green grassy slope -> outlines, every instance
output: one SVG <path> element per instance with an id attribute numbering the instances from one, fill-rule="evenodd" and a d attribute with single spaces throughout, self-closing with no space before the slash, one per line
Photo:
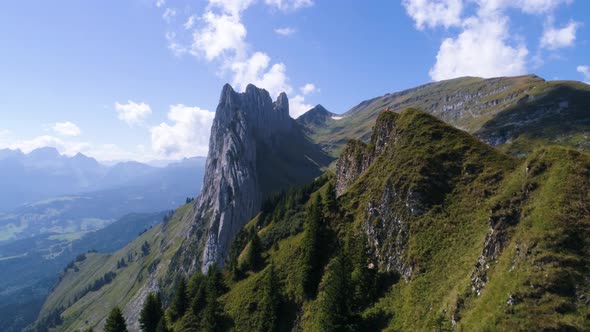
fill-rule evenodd
<path id="1" fill-rule="evenodd" d="M 100 327 L 104 323 L 104 319 L 115 305 L 124 308 L 134 305 L 140 294 L 166 286 L 164 282 L 172 256 L 178 249 L 183 240 L 191 224 L 189 217 L 192 204 L 188 204 L 178 209 L 167 222 L 161 223 L 141 235 L 127 246 L 113 254 L 89 254 L 86 260 L 76 264 L 76 268 L 68 269 L 46 301 L 39 316 L 40 320 L 63 307 L 62 317 L 64 322 L 54 330 L 74 331 L 91 327 Z M 110 272 L 115 272 L 116 276 L 113 281 L 97 290 L 84 294 L 84 290 L 96 280 Z M 149 245 L 149 253 L 144 254 L 142 248 L 146 241 Z M 122 258 L 127 266 L 118 268 L 118 263 Z M 79 298 L 81 294 L 85 295 Z"/>
<path id="2" fill-rule="evenodd" d="M 588 151 L 590 129 L 588 100 L 590 99 L 590 86 L 579 82 L 565 81 L 546 81 L 533 75 L 514 77 L 506 77 L 487 79 L 467 77 L 433 83 L 400 92 L 389 94 L 363 102 L 341 115 L 342 119 L 336 120 L 331 118 L 320 126 L 301 122 L 307 129 L 314 141 L 320 144 L 336 157 L 349 139 L 360 139 L 367 142 L 378 114 L 386 108 L 398 112 L 406 108 L 417 108 L 434 115 L 446 122 L 470 133 L 475 133 L 485 141 L 493 144 L 508 152 L 516 154 L 527 153 L 540 145 L 552 143 L 573 147 L 583 151 Z M 544 131 L 546 124 L 557 119 L 561 127 L 551 126 L 551 130 Z M 567 102 L 567 107 L 563 108 L 562 102 Z"/>
<path id="3" fill-rule="evenodd" d="M 422 215 L 404 215 L 408 228 L 408 241 L 399 259 L 412 269 L 407 279 L 399 282 L 385 292 L 378 301 L 366 307 L 362 314 L 364 323 L 391 331 L 452 330 L 454 323 L 457 329 L 465 331 L 565 329 L 588 330 L 589 309 L 585 301 L 590 290 L 587 281 L 590 226 L 589 196 L 584 189 L 590 182 L 590 156 L 579 152 L 557 147 L 538 150 L 526 160 L 518 161 L 486 146 L 468 135 L 444 125 L 423 113 L 416 111 L 405 111 L 397 121 L 399 145 L 378 158 L 373 165 L 339 201 L 339 213 L 329 217 L 329 226 L 338 242 L 343 243 L 347 232 L 371 229 L 370 223 L 379 221 L 367 220 L 367 207 L 376 203 L 392 187 L 422 188 L 429 204 Z M 304 301 L 298 289 L 298 265 L 300 260 L 302 233 L 278 241 L 265 252 L 266 263 L 272 262 L 280 277 L 284 299 L 283 319 L 305 330 L 312 329 L 314 317 L 317 313 L 317 300 Z M 230 284 L 230 291 L 222 297 L 226 312 L 233 318 L 235 331 L 250 330 L 257 324 L 256 306 L 261 296 L 260 281 L 265 271 L 248 274 L 244 280 Z M 494 240 L 498 249 L 497 259 L 488 260 L 487 281 L 478 295 L 472 288 L 475 266 L 486 245 L 486 237 L 490 231 L 489 220 L 503 220 L 504 226 L 494 229 L 505 237 Z M 390 237 L 373 237 L 380 268 L 385 269 L 396 251 Z M 442 197 L 437 197 L 441 190 L 432 191 L 446 174 L 454 176 Z M 261 228 L 258 232 L 263 241 L 273 228 L 282 225 L 280 221 Z M 373 232 L 386 234 L 396 227 L 390 223 L 372 227 Z M 337 246 L 326 254 L 334 257 L 342 250 L 343 246 Z M 387 208 L 403 210 L 403 206 L 393 204 Z M 381 325 L 377 324 L 384 316 L 386 322 Z M 313 195 L 320 194 L 325 186 Z"/>

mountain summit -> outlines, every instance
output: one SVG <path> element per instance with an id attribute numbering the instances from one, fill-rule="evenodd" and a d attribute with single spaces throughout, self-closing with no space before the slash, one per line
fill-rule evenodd
<path id="1" fill-rule="evenodd" d="M 330 159 L 316 146 L 310 143 L 303 134 L 300 127 L 289 115 L 289 104 L 287 96 L 284 92 L 273 102 L 268 92 L 249 84 L 243 93 L 237 92 L 227 83 L 222 90 L 211 132 L 203 191 L 196 201 L 194 221 L 196 230 L 206 230 L 206 238 L 202 253 L 201 270 L 206 271 L 211 264 L 223 265 L 231 242 L 238 230 L 258 212 L 264 199 L 273 193 L 286 189 L 290 186 L 307 182 L 320 175 L 320 168 L 328 165 Z M 188 240 L 202 242 L 202 238 L 190 235 Z M 196 267 L 199 262 L 193 261 L 190 266 Z"/>

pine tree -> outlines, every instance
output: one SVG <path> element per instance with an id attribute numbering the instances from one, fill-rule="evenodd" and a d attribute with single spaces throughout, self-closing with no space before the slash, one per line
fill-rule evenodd
<path id="1" fill-rule="evenodd" d="M 118 307 L 114 307 L 110 313 L 106 321 L 104 328 L 104 332 L 128 332 L 126 325 L 125 320 L 120 309 Z"/>
<path id="2" fill-rule="evenodd" d="M 195 293 L 191 300 L 191 310 L 196 317 L 200 317 L 201 314 L 206 305 L 206 285 L 207 285 L 206 281 L 203 281 L 199 286 L 199 287 Z"/>
<path id="3" fill-rule="evenodd" d="M 146 299 L 142 311 L 140 312 L 140 316 L 139 320 L 142 331 L 147 332 L 155 332 L 157 328 L 158 324 L 161 320 L 163 313 L 161 301 L 159 295 L 154 293 L 150 293 Z"/>
<path id="4" fill-rule="evenodd" d="M 262 263 L 262 246 L 261 241 L 257 233 L 255 231 L 249 244 L 248 250 L 246 254 L 244 267 L 245 271 L 247 269 L 254 271 L 256 271 L 261 267 Z"/>
<path id="5" fill-rule="evenodd" d="M 193 274 L 190 279 L 187 286 L 187 294 L 189 299 L 192 299 L 197 293 L 202 284 L 204 284 L 206 280 L 205 276 L 199 271 Z"/>
<path id="6" fill-rule="evenodd" d="M 166 324 L 166 321 L 165 316 L 162 316 L 157 326 L 156 331 L 157 332 L 171 332 L 168 328 Z"/>
<path id="7" fill-rule="evenodd" d="M 321 239 L 322 205 L 319 194 L 308 209 L 306 218 L 304 236 L 302 242 L 302 261 L 300 265 L 301 271 L 301 278 L 303 294 L 307 298 L 313 298 L 316 294 L 321 272 L 321 264 L 319 248 Z"/>
<path id="8" fill-rule="evenodd" d="M 352 287 L 354 290 L 354 306 L 359 309 L 369 304 L 374 298 L 376 286 L 376 271 L 369 268 L 370 260 L 368 253 L 367 243 L 367 239 L 363 232 L 358 236 L 353 239 L 351 258 L 352 267 L 353 267 L 351 278 Z"/>
<path id="9" fill-rule="evenodd" d="M 192 311 L 189 310 L 180 321 L 177 328 L 176 327 L 175 332 L 196 332 L 200 331 L 200 326 L 198 318 L 194 315 Z"/>
<path id="10" fill-rule="evenodd" d="M 178 281 L 176 286 L 176 290 L 174 296 L 174 298 L 170 306 L 170 317 L 173 322 L 181 318 L 184 314 L 187 308 L 188 308 L 187 289 L 186 279 L 182 276 Z"/>
<path id="11" fill-rule="evenodd" d="M 323 198 L 324 212 L 325 215 L 329 215 L 335 212 L 337 207 L 336 192 L 333 184 L 331 180 L 327 185 L 326 192 Z"/>
<path id="12" fill-rule="evenodd" d="M 318 296 L 317 309 L 315 316 L 314 330 L 323 331 L 349 331 L 353 329 L 350 325 L 351 317 L 349 289 L 349 279 L 350 273 L 346 265 L 345 259 L 341 256 L 336 256 L 328 265 L 320 286 L 320 292 Z"/>
<path id="13" fill-rule="evenodd" d="M 202 313 L 201 328 L 203 331 L 212 332 L 222 331 L 223 327 L 222 323 L 223 311 L 217 299 L 222 294 L 225 287 L 223 281 L 221 272 L 216 265 L 209 266 L 207 277 L 206 292 L 206 303 Z"/>
<path id="14" fill-rule="evenodd" d="M 278 331 L 279 313 L 280 300 L 279 285 L 274 269 L 274 266 L 271 264 L 266 271 L 263 282 L 263 295 L 259 307 L 258 306 L 260 315 L 258 322 L 258 331 L 263 332 L 273 332 Z"/>

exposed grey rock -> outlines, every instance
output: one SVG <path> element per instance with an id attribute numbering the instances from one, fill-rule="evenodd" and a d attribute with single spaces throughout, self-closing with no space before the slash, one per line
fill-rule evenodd
<path id="1" fill-rule="evenodd" d="M 199 209 L 195 218 L 197 222 L 208 222 L 209 226 L 202 262 L 202 270 L 206 271 L 209 266 L 214 263 L 222 265 L 233 237 L 246 222 L 255 216 L 262 202 L 263 193 L 260 187 L 257 171 L 257 139 L 272 143 L 275 136 L 284 134 L 293 129 L 292 120 L 289 116 L 289 106 L 287 97 L 283 92 L 274 103 L 266 90 L 259 89 L 252 85 L 248 85 L 244 93 L 236 93 L 228 83 L 223 88 L 212 129 L 203 190 L 198 200 Z"/>
<path id="2" fill-rule="evenodd" d="M 243 93 L 236 92 L 227 83 L 222 90 L 211 132 L 203 189 L 194 204 L 194 223 L 185 243 L 175 257 L 179 270 L 189 273 L 200 268 L 204 273 L 211 264 L 223 265 L 234 237 L 241 228 L 257 214 L 264 199 L 270 194 L 297 184 L 308 182 L 321 174 L 320 169 L 328 165 L 331 159 L 305 137 L 300 126 L 289 115 L 289 102 L 286 94 L 282 92 L 274 103 L 268 92 L 249 84 Z"/>
<path id="3" fill-rule="evenodd" d="M 373 151 L 368 151 L 368 145 L 360 141 L 350 141 L 343 152 L 341 154 L 336 167 L 336 185 L 335 187 L 337 196 L 339 196 L 345 192 L 369 167 L 373 161 Z"/>
<path id="4" fill-rule="evenodd" d="M 397 114 L 386 110 L 388 116 L 380 117 L 373 128 L 370 144 L 368 145 L 360 141 L 355 140 L 351 140 L 341 154 L 336 167 L 336 192 L 338 196 L 344 193 L 371 165 L 378 156 L 383 153 L 389 144 L 395 144 L 397 140 L 396 135 L 392 133 L 395 127 L 395 121 Z"/>
<path id="5" fill-rule="evenodd" d="M 471 290 L 479 296 L 488 281 L 488 277 L 487 273 L 492 263 L 496 262 L 509 240 L 509 228 L 515 225 L 520 221 L 521 205 L 528 195 L 528 190 L 524 190 L 509 200 L 496 204 L 491 211 L 491 215 L 488 221 L 490 229 L 486 236 L 483 249 L 481 254 L 478 258 L 471 276 Z"/>

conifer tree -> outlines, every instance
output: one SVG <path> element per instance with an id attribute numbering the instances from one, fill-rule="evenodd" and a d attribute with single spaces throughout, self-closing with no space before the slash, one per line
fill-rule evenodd
<path id="1" fill-rule="evenodd" d="M 247 251 L 246 256 L 245 268 L 253 271 L 257 271 L 261 267 L 262 263 L 262 246 L 261 241 L 257 233 L 258 232 L 254 232 Z"/>
<path id="2" fill-rule="evenodd" d="M 352 269 L 351 278 L 352 287 L 354 290 L 354 306 L 359 309 L 369 304 L 370 301 L 374 298 L 376 286 L 376 271 L 369 268 L 370 260 L 368 253 L 367 243 L 367 239 L 364 233 L 361 233 L 360 235 L 354 238 L 353 242 L 351 260 L 353 271 Z"/>
<path id="3" fill-rule="evenodd" d="M 128 332 L 124 318 L 121 311 L 118 307 L 114 307 L 110 313 L 106 321 L 104 328 L 104 332 Z"/>
<path id="4" fill-rule="evenodd" d="M 189 310 L 182 318 L 178 324 L 178 326 L 175 330 L 175 332 L 196 332 L 200 331 L 200 324 L 198 318 L 194 315 L 192 311 Z"/>
<path id="5" fill-rule="evenodd" d="M 223 309 L 217 300 L 219 296 L 223 294 L 225 287 L 220 269 L 215 265 L 210 266 L 208 271 L 205 292 L 205 305 L 202 311 L 201 326 L 202 331 L 212 332 L 223 331 Z"/>
<path id="6" fill-rule="evenodd" d="M 161 320 L 163 313 L 161 301 L 160 296 L 154 293 L 150 293 L 146 299 L 142 310 L 140 313 L 140 318 L 139 318 L 141 330 L 145 332 L 155 332 L 157 328 L 158 324 Z"/>
<path id="7" fill-rule="evenodd" d="M 280 300 L 279 285 L 274 269 L 274 266 L 271 264 L 266 271 L 263 282 L 263 295 L 259 307 L 260 316 L 258 322 L 258 332 L 273 332 L 278 331 L 279 313 Z"/>
<path id="8" fill-rule="evenodd" d="M 193 274 L 190 279 L 187 286 L 187 291 L 188 299 L 190 299 L 194 298 L 198 291 L 201 287 L 201 285 L 205 283 L 206 279 L 204 275 L 199 271 Z"/>
<path id="9" fill-rule="evenodd" d="M 339 255 L 331 261 L 328 265 L 320 286 L 320 292 L 318 296 L 317 309 L 314 318 L 315 322 L 314 330 L 323 331 L 346 331 L 353 330 L 350 324 L 352 315 L 350 310 L 349 281 L 350 273 L 346 265 L 345 258 Z"/>
<path id="10" fill-rule="evenodd" d="M 166 319 L 163 315 L 158 323 L 156 330 L 156 332 L 171 332 L 168 328 L 166 323 Z"/>
<path id="11" fill-rule="evenodd" d="M 174 296 L 174 298 L 170 306 L 170 317 L 173 322 L 181 318 L 184 314 L 187 308 L 188 308 L 187 289 L 186 279 L 182 276 L 178 281 L 176 286 L 176 290 Z"/>
<path id="12" fill-rule="evenodd" d="M 307 212 L 304 235 L 301 246 L 302 250 L 302 261 L 300 265 L 301 271 L 301 278 L 303 294 L 307 298 L 313 298 L 316 294 L 321 272 L 321 263 L 319 250 L 321 238 L 322 206 L 320 197 L 318 194 L 315 200 L 310 206 Z"/>
<path id="13" fill-rule="evenodd" d="M 324 194 L 323 201 L 324 209 L 325 209 L 324 213 L 325 215 L 329 215 L 335 212 L 337 207 L 336 192 L 333 184 L 331 180 L 327 186 L 325 196 Z"/>
<path id="14" fill-rule="evenodd" d="M 201 314 L 206 305 L 206 291 L 207 285 L 206 281 L 203 281 L 199 286 L 199 287 L 195 293 L 191 300 L 191 310 L 196 317 L 200 317 Z"/>

